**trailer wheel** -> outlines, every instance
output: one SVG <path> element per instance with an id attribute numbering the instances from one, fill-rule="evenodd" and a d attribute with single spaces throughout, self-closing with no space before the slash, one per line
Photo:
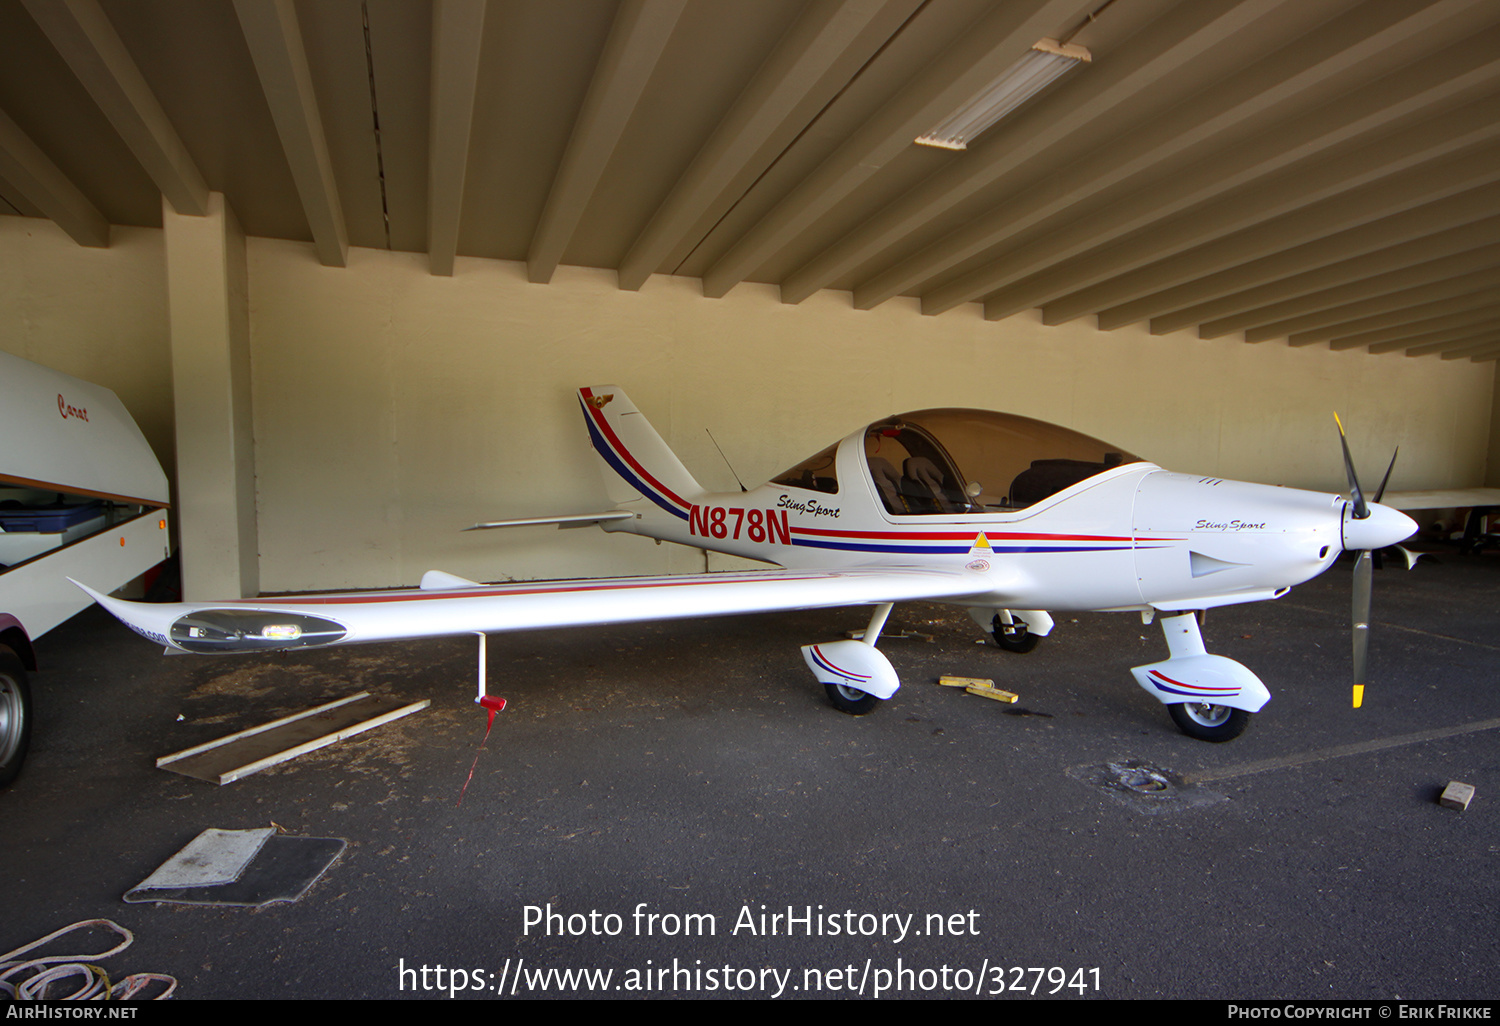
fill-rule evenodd
<path id="1" fill-rule="evenodd" d="M 9 646 L 0 645 L 0 787 L 8 785 L 18 774 L 27 751 L 31 724 L 29 691 L 25 671 L 19 658 Z"/>

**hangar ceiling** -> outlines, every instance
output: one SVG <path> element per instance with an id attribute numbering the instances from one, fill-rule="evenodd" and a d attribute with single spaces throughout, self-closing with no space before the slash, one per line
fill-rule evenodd
<path id="1" fill-rule="evenodd" d="M 532 281 L 547 282 L 560 263 L 616 270 L 621 289 L 638 289 L 653 273 L 693 276 L 716 298 L 743 281 L 776 284 L 784 303 L 799 303 L 822 288 L 846 290 L 859 310 L 911 296 L 932 316 L 974 302 L 993 320 L 1038 307 L 1047 324 L 1094 317 L 1102 330 L 1143 322 L 1155 333 L 1194 328 L 1202 337 L 1487 361 L 1500 354 L 1500 2 L 1491 0 L 404 0 L 0 0 L 0 213 L 51 218 L 82 246 L 107 246 L 111 225 L 160 226 L 162 196 L 180 213 L 202 213 L 208 190 L 223 192 L 248 235 L 309 241 L 323 264 L 343 265 L 349 245 L 426 253 L 433 273 L 452 274 L 456 255 L 525 261 Z M 956 152 L 913 144 L 1046 37 L 1087 49 L 1092 57 Z"/>

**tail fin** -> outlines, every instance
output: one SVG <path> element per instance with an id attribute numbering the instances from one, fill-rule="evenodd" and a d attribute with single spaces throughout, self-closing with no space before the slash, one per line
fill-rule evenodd
<path id="1" fill-rule="evenodd" d="M 644 416 L 621 389 L 610 384 L 579 388 L 579 397 L 593 446 L 607 468 L 605 475 L 607 491 L 612 502 L 623 503 L 645 498 L 673 516 L 687 520 L 694 501 L 705 492 Z"/>

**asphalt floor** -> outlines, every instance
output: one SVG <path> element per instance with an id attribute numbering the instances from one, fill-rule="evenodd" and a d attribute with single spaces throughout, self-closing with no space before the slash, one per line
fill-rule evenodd
<path id="1" fill-rule="evenodd" d="M 93 608 L 39 641 L 32 752 L 20 779 L 0 796 L 0 953 L 82 919 L 111 918 L 134 932 L 133 946 L 103 963 L 113 973 L 170 973 L 184 998 L 897 997 L 1492 1000 L 1500 985 L 1500 555 L 1446 552 L 1411 569 L 1376 572 L 1369 684 L 1363 709 L 1350 709 L 1349 561 L 1275 602 L 1210 610 L 1204 630 L 1209 651 L 1239 660 L 1263 677 L 1274 697 L 1239 740 L 1213 745 L 1183 737 L 1128 669 L 1166 656 L 1160 630 L 1131 614 L 1059 614 L 1055 633 L 1025 656 L 986 647 L 964 611 L 925 603 L 898 606 L 881 644 L 905 682 L 896 697 L 862 718 L 832 710 L 797 649 L 863 627 L 867 611 L 853 609 L 492 636 L 489 689 L 509 700 L 482 751 L 485 715 L 474 703 L 474 638 L 252 656 L 170 658 Z M 124 903 L 121 896 L 203 830 L 274 826 L 293 836 L 345 838 L 346 851 L 300 900 L 256 908 Z M 433 704 L 415 715 L 222 787 L 155 768 L 156 757 L 361 690 Z M 1021 697 L 1013 707 L 934 684 L 941 673 L 988 678 Z M 1440 807 L 1438 794 L 1455 779 L 1476 788 L 1467 811 Z M 106 943 L 96 934 L 70 938 L 63 951 L 83 955 Z"/>

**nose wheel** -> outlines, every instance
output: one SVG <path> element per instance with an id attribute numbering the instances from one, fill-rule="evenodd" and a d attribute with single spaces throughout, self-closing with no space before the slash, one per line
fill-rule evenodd
<path id="1" fill-rule="evenodd" d="M 1159 621 L 1170 652 L 1170 659 L 1130 669 L 1140 686 L 1165 706 L 1178 729 L 1189 737 L 1208 742 L 1227 742 L 1239 736 L 1247 728 L 1252 712 L 1260 710 L 1271 697 L 1262 680 L 1234 659 L 1206 653 L 1197 616 L 1189 610 L 1164 617 Z"/>
<path id="2" fill-rule="evenodd" d="M 863 715 L 873 710 L 881 700 L 880 696 L 846 684 L 844 680 L 875 680 L 881 666 L 890 675 L 891 693 L 898 684 L 888 661 L 874 649 L 893 607 L 893 603 L 883 603 L 873 608 L 868 625 L 860 640 L 839 642 L 830 645 L 803 647 L 804 656 L 823 684 L 830 703 L 836 710 L 852 715 Z M 835 649 L 843 650 L 837 655 L 833 654 Z"/>
<path id="3" fill-rule="evenodd" d="M 1247 710 L 1206 703 L 1176 703 L 1168 706 L 1168 710 L 1174 722 L 1183 733 L 1196 739 L 1211 742 L 1225 742 L 1240 736 L 1248 725 L 1250 714 Z"/>
<path id="4" fill-rule="evenodd" d="M 839 711 L 853 715 L 863 715 L 873 710 L 879 701 L 878 697 L 856 689 L 840 684 L 825 682 L 825 690 L 832 705 Z"/>

